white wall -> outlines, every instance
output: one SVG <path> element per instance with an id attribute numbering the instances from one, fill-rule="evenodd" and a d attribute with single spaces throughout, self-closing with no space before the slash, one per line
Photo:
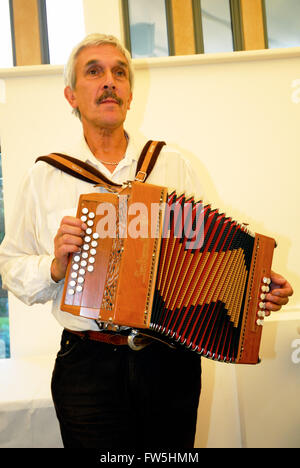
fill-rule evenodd
<path id="1" fill-rule="evenodd" d="M 197 438 L 197 447 L 285 446 L 300 446 L 299 438 L 300 414 L 298 402 L 299 387 L 299 320 L 300 316 L 299 275 L 300 254 L 298 249 L 300 187 L 298 181 L 299 168 L 300 69 L 299 65 L 300 49 L 278 51 L 247 52 L 217 55 L 135 61 L 136 79 L 133 105 L 128 117 L 127 129 L 137 135 L 166 140 L 185 153 L 201 176 L 207 199 L 239 220 L 250 223 L 252 229 L 274 236 L 278 243 L 274 260 L 274 269 L 286 276 L 294 286 L 295 294 L 284 312 L 272 315 L 265 325 L 261 352 L 262 362 L 259 366 L 245 367 L 223 365 L 203 359 L 203 390 L 200 402 Z M 80 131 L 79 122 L 72 116 L 63 96 L 62 68 L 42 66 L 0 72 L 0 136 L 3 155 L 4 197 L 7 220 L 13 205 L 17 188 L 22 178 L 37 156 L 60 149 L 64 142 Z M 12 354 L 18 356 L 56 352 L 61 330 L 51 316 L 49 306 L 26 307 L 10 295 L 9 299 Z M 102 27 L 109 19 L 114 33 L 121 36 L 119 1 L 110 1 L 114 10 L 97 10 L 97 4 L 104 5 L 105 1 L 85 0 L 84 4 L 89 12 L 94 8 L 94 15 L 86 15 L 87 32 Z"/>

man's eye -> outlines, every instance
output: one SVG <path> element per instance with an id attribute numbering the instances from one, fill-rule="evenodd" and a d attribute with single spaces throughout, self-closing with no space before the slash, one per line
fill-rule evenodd
<path id="1" fill-rule="evenodd" d="M 126 74 L 125 70 L 121 69 L 117 69 L 119 70 L 115 70 L 117 71 L 115 72 L 117 76 L 123 77 L 127 75 Z"/>

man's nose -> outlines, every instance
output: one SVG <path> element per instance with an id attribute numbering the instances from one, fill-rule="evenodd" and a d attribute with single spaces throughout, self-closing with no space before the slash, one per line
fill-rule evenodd
<path id="1" fill-rule="evenodd" d="M 105 74 L 104 89 L 114 89 L 116 88 L 114 80 L 114 78 L 111 72 L 110 71 Z"/>

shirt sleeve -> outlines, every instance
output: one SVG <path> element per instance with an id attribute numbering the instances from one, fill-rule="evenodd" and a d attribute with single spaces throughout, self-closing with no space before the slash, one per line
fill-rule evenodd
<path id="1" fill-rule="evenodd" d="M 59 289 L 58 284 L 53 281 L 51 277 L 51 264 L 54 257 L 53 253 L 39 242 L 38 235 L 36 228 L 42 221 L 38 218 L 40 214 L 32 173 L 30 173 L 24 181 L 17 197 L 9 224 L 3 241 L 0 247 L 0 273 L 2 277 L 2 287 L 8 290 L 25 303 L 29 305 L 37 303 L 45 303 L 55 298 Z"/>

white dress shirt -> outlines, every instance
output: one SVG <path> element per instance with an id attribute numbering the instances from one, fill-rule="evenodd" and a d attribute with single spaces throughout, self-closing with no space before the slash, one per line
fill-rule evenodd
<path id="1" fill-rule="evenodd" d="M 52 280 L 50 272 L 51 264 L 54 257 L 54 238 L 64 215 L 75 216 L 79 195 L 104 190 L 91 184 L 75 178 L 43 162 L 38 162 L 32 167 L 24 181 L 15 204 L 13 216 L 6 231 L 5 237 L 0 247 L 0 272 L 2 276 L 3 288 L 7 289 L 26 304 L 45 303 L 49 301 L 53 301 L 52 311 L 57 320 L 63 327 L 73 330 L 97 330 L 97 324 L 92 320 L 75 316 L 60 309 L 60 304 L 64 281 L 56 283 Z M 169 191 L 176 189 L 177 193 L 193 194 L 196 198 L 200 199 L 202 195 L 199 181 L 188 160 L 176 151 L 165 145 L 148 180 L 149 183 L 168 187 Z M 138 158 L 145 143 L 135 146 L 131 137 L 124 157 L 112 173 L 94 157 L 83 136 L 79 142 L 67 151 L 55 150 L 82 160 L 94 166 L 107 177 L 115 182 L 120 183 L 134 179 Z"/>

